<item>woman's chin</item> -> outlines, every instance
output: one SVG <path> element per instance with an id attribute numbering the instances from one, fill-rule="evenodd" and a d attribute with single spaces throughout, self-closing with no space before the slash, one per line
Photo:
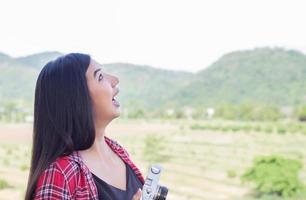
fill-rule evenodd
<path id="1" fill-rule="evenodd" d="M 121 112 L 121 111 L 120 107 L 115 107 L 115 116 L 118 117 L 120 116 Z"/>
<path id="2" fill-rule="evenodd" d="M 119 111 L 118 114 L 117 113 L 116 117 L 119 117 L 121 113 Z"/>

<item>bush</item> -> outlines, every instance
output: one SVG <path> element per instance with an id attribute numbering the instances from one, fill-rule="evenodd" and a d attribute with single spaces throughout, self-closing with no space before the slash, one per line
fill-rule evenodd
<path id="1" fill-rule="evenodd" d="M 255 183 L 256 191 L 261 195 L 275 195 L 283 197 L 291 197 L 295 196 L 304 189 L 305 186 L 302 183 L 298 178 L 298 174 L 302 166 L 301 162 L 297 160 L 283 158 L 277 155 L 271 155 L 273 156 L 259 157 L 254 160 L 254 165 L 243 174 L 241 178 L 243 182 L 248 181 Z"/>
<path id="2" fill-rule="evenodd" d="M 298 126 L 294 124 L 288 124 L 287 129 L 289 133 L 298 133 L 299 131 L 299 126 Z"/>
<path id="3" fill-rule="evenodd" d="M 261 126 L 259 125 L 255 125 L 254 127 L 254 131 L 259 132 L 261 131 Z"/>
<path id="4" fill-rule="evenodd" d="M 2 179 L 0 179 L 0 189 L 3 189 L 11 187 L 6 180 Z"/>
<path id="5" fill-rule="evenodd" d="M 238 175 L 237 174 L 235 170 L 228 170 L 227 172 L 227 176 L 230 178 L 234 178 Z"/>
<path id="6" fill-rule="evenodd" d="M 247 133 L 249 133 L 251 131 L 252 127 L 251 125 L 244 125 L 243 127 L 242 125 L 242 130 Z"/>
<path id="7" fill-rule="evenodd" d="M 236 132 L 240 131 L 241 127 L 238 125 L 232 125 L 231 128 L 232 131 L 235 132 Z"/>
<path id="8" fill-rule="evenodd" d="M 203 130 L 207 128 L 203 125 L 197 124 L 192 124 L 191 126 L 190 124 L 190 129 L 195 130 Z"/>
<path id="9" fill-rule="evenodd" d="M 302 122 L 306 121 L 306 105 L 303 106 L 296 109 L 295 113 L 297 116 L 299 120 L 300 121 L 304 121 Z"/>
<path id="10" fill-rule="evenodd" d="M 230 127 L 225 125 L 226 126 L 222 126 L 221 129 L 222 132 L 226 132 L 230 131 Z"/>
<path id="11" fill-rule="evenodd" d="M 161 152 L 165 149 L 166 145 L 165 145 L 166 143 L 165 138 L 156 134 L 148 134 L 145 138 L 145 142 L 144 140 L 145 146 L 142 152 L 143 155 L 145 160 L 151 163 L 163 162 L 164 161 L 170 158 L 168 157 L 170 156 L 163 155 Z"/>
<path id="12" fill-rule="evenodd" d="M 7 156 L 8 155 L 11 155 L 13 152 L 14 151 L 10 148 L 9 147 L 6 151 Z"/>
<path id="13" fill-rule="evenodd" d="M 214 131 L 223 130 L 223 126 L 222 126 L 218 124 L 214 125 L 211 125 L 210 128 L 209 126 L 210 130 Z"/>
<path id="14" fill-rule="evenodd" d="M 277 129 L 278 134 L 285 134 L 287 131 L 285 127 L 283 126 L 278 126 Z"/>
<path id="15" fill-rule="evenodd" d="M 183 109 L 175 109 L 174 113 L 174 117 L 177 119 L 181 119 L 186 117 L 184 112 Z"/>
<path id="16" fill-rule="evenodd" d="M 20 168 L 21 171 L 25 171 L 29 169 L 28 165 L 24 163 L 24 164 L 21 165 Z"/>
<path id="17" fill-rule="evenodd" d="M 273 126 L 267 125 L 268 126 L 264 127 L 264 132 L 267 133 L 272 133 L 273 131 Z"/>
<path id="18" fill-rule="evenodd" d="M 4 158 L 3 161 L 4 166 L 10 166 L 11 164 L 10 160 L 8 158 Z"/>

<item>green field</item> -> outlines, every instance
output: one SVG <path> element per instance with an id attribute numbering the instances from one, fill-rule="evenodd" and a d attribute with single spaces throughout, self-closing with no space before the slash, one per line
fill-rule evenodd
<path id="1" fill-rule="evenodd" d="M 169 186 L 168 200 L 212 200 L 231 199 L 244 200 L 256 199 L 251 195 L 253 186 L 249 184 L 241 184 L 240 177 L 244 170 L 251 166 L 254 157 L 261 155 L 270 155 L 276 153 L 287 158 L 292 158 L 300 160 L 304 166 L 300 174 L 300 178 L 306 185 L 306 136 L 303 124 L 297 124 L 292 122 L 274 123 L 260 123 L 221 121 L 197 121 L 184 119 L 180 120 L 128 120 L 116 119 L 109 126 L 106 131 L 107 136 L 116 140 L 128 150 L 132 159 L 140 169 L 145 177 L 146 176 L 149 165 L 155 163 L 162 165 L 164 170 L 159 184 Z M 31 124 L 2 124 L 0 130 L 0 199 L 22 199 L 24 193 L 28 172 L 31 141 Z M 306 194 L 302 194 L 295 199 L 306 199 Z M 278 197 L 266 197 L 262 199 L 283 199 Z"/>

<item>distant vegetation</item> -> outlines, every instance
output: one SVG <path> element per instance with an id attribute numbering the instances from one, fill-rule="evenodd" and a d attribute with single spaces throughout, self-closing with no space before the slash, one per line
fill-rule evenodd
<path id="1" fill-rule="evenodd" d="M 251 50 L 239 51 L 226 54 L 207 68 L 194 73 L 183 71 L 174 71 L 155 68 L 144 65 L 136 65 L 125 63 L 102 64 L 104 71 L 118 76 L 120 80 L 119 86 L 120 92 L 116 99 L 121 103 L 122 118 L 154 118 L 177 119 L 184 118 L 205 119 L 207 108 L 214 108 L 216 112 L 214 117 L 228 120 L 277 121 L 284 118 L 296 119 L 302 121 L 306 121 L 306 55 L 296 51 L 277 48 L 259 48 Z M 14 58 L 0 52 L 0 120 L 17 122 L 30 120 L 33 113 L 34 89 L 38 74 L 46 62 L 63 54 L 57 52 L 45 52 L 24 57 Z"/>

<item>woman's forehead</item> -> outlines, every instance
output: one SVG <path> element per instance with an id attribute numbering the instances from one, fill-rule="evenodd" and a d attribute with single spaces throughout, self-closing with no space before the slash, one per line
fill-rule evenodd
<path id="1" fill-rule="evenodd" d="M 87 75 L 89 76 L 93 76 L 91 78 L 95 78 L 93 77 L 95 71 L 99 69 L 101 69 L 101 64 L 100 64 L 94 60 L 92 58 L 91 61 L 87 71 Z"/>

